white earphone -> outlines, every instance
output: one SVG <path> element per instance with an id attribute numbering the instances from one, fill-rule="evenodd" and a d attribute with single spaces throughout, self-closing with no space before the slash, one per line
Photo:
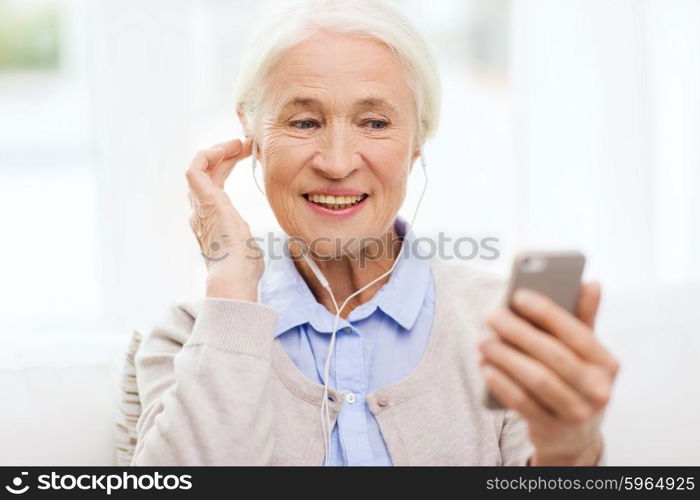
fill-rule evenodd
<path id="1" fill-rule="evenodd" d="M 257 151 L 254 137 L 252 140 L 252 151 L 251 155 L 252 161 L 251 160 L 252 166 L 252 173 L 256 186 L 261 193 L 261 194 L 265 195 L 265 193 L 260 186 L 258 182 L 255 174 L 255 170 L 257 165 Z"/>
<path id="2" fill-rule="evenodd" d="M 392 272 L 399 261 L 397 257 L 390 269 L 347 297 L 339 308 L 329 283 L 313 259 L 306 253 L 304 257 L 312 272 L 322 286 L 327 290 L 336 310 L 336 314 L 330 341 L 328 353 L 324 366 L 324 386 L 323 399 L 321 403 L 321 420 L 324 438 L 325 452 L 324 465 L 330 465 L 331 451 L 331 439 L 330 416 L 328 402 L 328 382 L 330 374 L 330 364 L 334 348 L 336 333 L 342 310 L 352 298 Z M 428 180 L 427 165 L 423 149 L 420 148 L 420 160 L 424 178 L 424 183 L 412 219 L 405 233 L 412 229 L 427 187 Z M 253 138 L 252 147 L 252 170 L 255 183 L 261 193 L 265 194 L 258 183 L 255 174 L 257 159 L 255 142 Z M 404 250 L 402 241 L 401 253 Z"/>

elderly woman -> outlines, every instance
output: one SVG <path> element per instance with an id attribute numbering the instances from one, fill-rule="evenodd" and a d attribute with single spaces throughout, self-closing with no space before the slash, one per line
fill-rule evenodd
<path id="1" fill-rule="evenodd" d="M 190 222 L 207 264 L 206 298 L 175 305 L 145 338 L 135 359 L 142 410 L 133 465 L 279 464 L 320 465 L 593 465 L 602 463 L 601 421 L 618 367 L 615 359 L 592 335 L 600 292 L 594 283 L 582 285 L 578 316 L 571 315 L 536 293 L 517 295 L 514 311 L 498 307 L 504 292 L 503 280 L 468 267 L 425 258 L 413 252 L 415 235 L 397 214 L 406 194 L 407 180 L 426 140 L 435 132 L 439 111 L 439 78 L 429 48 L 410 22 L 390 3 L 377 0 L 317 0 L 295 5 L 258 27 L 239 77 L 237 108 L 246 136 L 197 153 L 187 173 L 193 212 Z M 284 258 L 263 263 L 248 226 L 223 190 L 225 181 L 236 164 L 250 155 L 262 165 L 266 197 L 290 244 Z M 481 402 L 485 386 L 504 404 L 504 409 L 487 409 Z"/>

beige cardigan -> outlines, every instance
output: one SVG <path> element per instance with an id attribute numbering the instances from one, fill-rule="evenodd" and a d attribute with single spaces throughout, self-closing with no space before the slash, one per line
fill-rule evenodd
<path id="1" fill-rule="evenodd" d="M 138 440 L 131 465 L 321 465 L 325 454 L 320 414 L 323 387 L 305 377 L 296 367 L 273 335 L 278 313 L 263 304 L 235 300 L 206 298 L 172 305 L 161 322 L 146 335 L 135 358 L 138 388 L 143 411 L 137 423 Z M 512 410 L 487 410 L 479 403 L 484 384 L 478 368 L 477 340 L 486 333 L 482 320 L 485 312 L 500 303 L 504 292 L 504 280 L 468 266 L 434 259 L 431 264 L 436 290 L 434 322 L 423 358 L 411 374 L 394 384 L 367 394 L 367 404 L 376 418 L 395 465 L 524 465 L 533 451 L 524 421 Z M 342 393 L 331 390 L 330 412 L 333 423 L 344 400 Z"/>

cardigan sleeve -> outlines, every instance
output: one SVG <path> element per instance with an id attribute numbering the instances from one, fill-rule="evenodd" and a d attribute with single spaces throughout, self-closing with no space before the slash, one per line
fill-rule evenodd
<path id="1" fill-rule="evenodd" d="M 165 317 L 144 339 L 135 359 L 138 389 L 143 410 L 137 423 L 138 441 L 130 465 L 252 465 L 265 464 L 272 454 L 272 405 L 270 391 L 271 368 L 270 355 L 277 314 L 273 309 L 258 303 L 228 299 L 205 298 L 195 319 L 180 306 L 171 305 Z"/>

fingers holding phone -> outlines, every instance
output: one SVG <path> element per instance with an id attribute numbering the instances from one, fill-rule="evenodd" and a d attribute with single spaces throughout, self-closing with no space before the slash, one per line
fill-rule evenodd
<path id="1" fill-rule="evenodd" d="M 504 331 L 510 336 L 510 342 L 517 342 L 523 335 L 522 325 L 528 321 L 517 318 L 518 311 L 515 302 L 516 293 L 521 292 L 534 291 L 547 297 L 565 311 L 569 313 L 575 313 L 577 309 L 581 279 L 586 258 L 579 252 L 571 251 L 569 252 L 529 252 L 518 255 L 514 260 L 505 300 L 504 310 L 491 315 L 488 320 L 489 326 L 499 335 L 503 335 Z M 504 408 L 503 404 L 489 391 L 485 391 L 483 402 L 488 408 L 495 409 Z"/>
<path id="2" fill-rule="evenodd" d="M 616 360 L 594 335 L 593 330 L 600 300 L 600 287 L 595 283 L 580 284 L 584 257 L 576 252 L 564 254 L 537 254 L 534 261 L 531 255 L 516 259 L 504 306 L 489 315 L 486 322 L 496 335 L 481 342 L 479 347 L 482 355 L 481 368 L 485 379 L 484 404 L 493 409 L 509 407 L 516 410 L 528 422 L 530 438 L 537 449 L 533 465 L 593 465 L 600 451 L 601 441 L 600 425 L 603 413 L 609 401 L 619 366 Z"/>
<path id="3" fill-rule="evenodd" d="M 594 328 L 602 293 L 600 283 L 593 281 L 590 282 L 582 283 L 578 308 L 578 317 L 588 326 L 592 329 Z"/>

